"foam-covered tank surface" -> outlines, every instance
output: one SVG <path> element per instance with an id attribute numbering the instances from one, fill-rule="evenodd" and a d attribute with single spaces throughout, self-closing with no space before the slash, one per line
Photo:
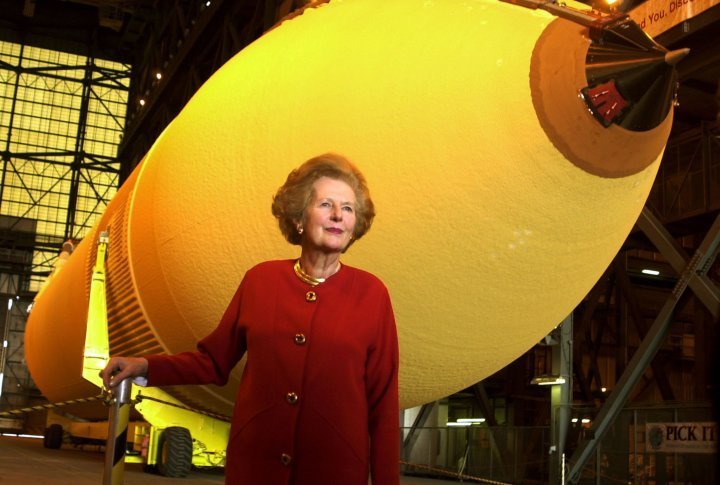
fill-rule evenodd
<path id="1" fill-rule="evenodd" d="M 589 42 L 581 27 L 548 14 L 490 0 L 336 0 L 283 23 L 241 52 L 213 75 L 163 133 L 136 172 L 127 200 L 123 241 L 129 290 L 142 317 L 150 324 L 149 347 L 177 352 L 194 348 L 194 343 L 214 328 L 246 270 L 262 260 L 297 257 L 300 249 L 285 243 L 270 212 L 271 197 L 291 169 L 318 153 L 334 151 L 353 159 L 366 175 L 378 214 L 371 231 L 345 254 L 343 262 L 373 272 L 389 286 L 397 318 L 401 355 L 401 404 L 406 407 L 430 401 L 467 387 L 507 365 L 543 337 L 573 309 L 607 267 L 633 225 L 650 190 L 672 118 L 650 132 L 632 133 L 615 126 L 605 129 L 586 112 L 576 93 L 584 84 L 584 53 Z M 237 371 L 225 389 L 206 387 L 179 391 L 206 407 L 228 412 L 241 374 Z M 621 168 L 592 172 L 606 160 L 620 160 Z M 573 143 L 594 147 L 590 151 L 567 149 Z M 61 373 L 34 365 L 32 373 Z M 549 37 L 553 28 L 560 33 L 557 47 Z M 622 144 L 622 156 L 607 150 Z M 559 121 L 552 116 L 556 107 L 564 114 Z"/>

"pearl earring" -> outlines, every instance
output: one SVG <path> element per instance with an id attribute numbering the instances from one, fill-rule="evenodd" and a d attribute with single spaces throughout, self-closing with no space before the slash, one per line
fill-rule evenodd
<path id="1" fill-rule="evenodd" d="M 302 227 L 298 227 L 297 232 L 298 230 L 298 234 L 302 234 L 303 233 L 303 229 Z"/>

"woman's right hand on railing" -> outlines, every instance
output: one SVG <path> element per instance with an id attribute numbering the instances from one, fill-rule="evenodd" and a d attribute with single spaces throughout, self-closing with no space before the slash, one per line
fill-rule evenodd
<path id="1" fill-rule="evenodd" d="M 105 388 L 111 389 L 127 378 L 146 377 L 148 366 L 148 362 L 145 358 L 127 357 L 111 357 L 106 366 L 100 373 L 100 377 L 102 377 Z"/>

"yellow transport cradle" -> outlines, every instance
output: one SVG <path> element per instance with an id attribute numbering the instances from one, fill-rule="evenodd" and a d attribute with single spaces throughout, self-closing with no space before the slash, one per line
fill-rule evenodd
<path id="1" fill-rule="evenodd" d="M 228 421 L 189 408 L 172 396 L 157 388 L 133 386 L 129 381 L 119 386 L 113 397 L 113 410 L 107 431 L 108 445 L 106 456 L 106 483 L 121 483 L 123 462 L 140 463 L 156 468 L 163 475 L 171 477 L 185 476 L 193 465 L 199 467 L 213 467 L 224 466 L 230 425 Z M 107 232 L 103 232 L 99 238 L 96 261 L 92 276 L 83 363 L 83 377 L 102 390 L 103 386 L 99 373 L 105 366 L 109 358 L 109 346 L 105 283 L 105 264 L 109 241 Z M 137 423 L 128 423 L 129 411 L 132 404 L 146 421 Z M 126 398 L 122 396 L 125 387 L 130 389 Z M 125 450 L 132 452 L 125 457 Z"/>

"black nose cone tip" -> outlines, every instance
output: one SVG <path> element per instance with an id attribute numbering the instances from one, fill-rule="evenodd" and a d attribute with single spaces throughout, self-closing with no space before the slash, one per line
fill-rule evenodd
<path id="1" fill-rule="evenodd" d="M 620 21 L 606 26 L 594 34 L 586 58 L 586 73 L 588 84 L 580 93 L 590 112 L 605 127 L 615 124 L 632 131 L 647 131 L 659 126 L 667 116 L 674 103 L 677 92 L 677 76 L 675 65 L 689 53 L 689 48 L 669 51 L 657 43 L 627 16 Z"/>

